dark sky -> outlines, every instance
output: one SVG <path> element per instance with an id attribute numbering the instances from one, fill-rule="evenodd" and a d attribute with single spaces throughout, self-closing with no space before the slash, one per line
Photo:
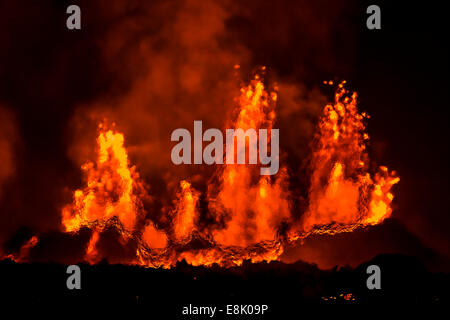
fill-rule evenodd
<path id="1" fill-rule="evenodd" d="M 267 65 L 269 80 L 280 82 L 280 103 L 287 111 L 298 100 L 309 103 L 307 115 L 313 118 L 317 115 L 317 105 L 333 96 L 320 85 L 324 79 L 347 80 L 351 89 L 359 92 L 360 108 L 371 115 L 368 128 L 371 138 L 370 151 L 373 162 L 397 170 L 402 180 L 395 190 L 393 219 L 369 232 L 340 235 L 336 238 L 313 239 L 287 253 L 287 260 L 302 258 L 327 267 L 336 264 L 355 264 L 383 252 L 399 252 L 420 256 L 432 269 L 449 269 L 450 218 L 448 206 L 449 182 L 448 162 L 449 50 L 447 26 L 443 8 L 433 1 L 418 5 L 405 1 L 376 1 L 382 11 L 382 30 L 367 30 L 365 8 L 372 3 L 357 1 L 234 1 L 212 2 L 198 6 L 186 1 L 0 1 L 0 125 L 6 130 L 0 130 L 12 146 L 2 149 L 2 162 L 12 155 L 15 166 L 0 187 L 0 242 L 6 241 L 24 226 L 33 232 L 57 230 L 60 226 L 59 208 L 70 200 L 70 191 L 81 184 L 79 165 L 86 155 L 77 146 L 90 137 L 95 124 L 90 115 L 110 110 L 114 119 L 123 119 L 123 129 L 137 150 L 155 136 L 166 144 L 166 128 L 184 127 L 194 120 L 190 114 L 207 119 L 212 126 L 222 121 L 208 104 L 229 99 L 234 91 L 232 65 L 240 63 L 244 80 L 257 65 Z M 156 175 L 155 168 L 164 168 L 165 164 L 146 165 L 147 152 L 131 154 L 150 184 L 162 183 Z M 69 4 L 79 4 L 82 11 L 82 30 L 70 31 L 65 28 L 66 9 Z M 286 138 L 282 144 L 295 155 L 288 162 L 295 163 L 305 154 L 301 146 L 294 146 L 296 140 Z M 299 96 L 290 101 L 282 91 L 290 85 L 298 86 Z M 281 117 L 279 127 L 289 133 L 298 126 Z M 186 86 L 184 78 L 202 80 L 192 87 Z M 144 112 L 139 104 L 151 104 Z M 157 151 L 166 149 L 155 142 Z M 132 115 L 143 112 L 143 118 Z"/>

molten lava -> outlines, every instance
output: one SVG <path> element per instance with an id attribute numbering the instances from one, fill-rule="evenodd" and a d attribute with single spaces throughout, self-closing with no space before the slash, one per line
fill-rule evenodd
<path id="1" fill-rule="evenodd" d="M 288 174 L 286 168 L 281 166 L 279 173 L 273 177 L 260 175 L 257 166 L 235 164 L 219 167 L 209 182 L 205 196 L 208 213 L 215 218 L 206 226 L 200 227 L 200 199 L 202 195 L 186 180 L 181 181 L 171 209 L 167 210 L 169 225 L 161 227 L 156 222 L 146 218 L 142 203 L 146 190 L 136 170 L 129 162 L 123 134 L 103 125 L 99 126 L 99 134 L 97 140 L 97 159 L 82 166 L 86 179 L 86 186 L 74 192 L 74 202 L 62 209 L 62 224 L 66 232 L 78 232 L 83 226 L 92 229 L 91 238 L 86 247 L 85 260 L 90 263 L 95 263 L 104 258 L 97 245 L 106 227 L 115 227 L 125 242 L 132 241 L 136 244 L 136 255 L 133 260 L 124 262 L 151 267 L 170 267 L 183 259 L 193 265 L 209 266 L 215 264 L 226 266 L 240 265 L 245 259 L 254 262 L 277 260 L 282 253 L 286 243 L 302 239 L 313 233 L 327 233 L 348 232 L 357 228 L 380 223 L 391 215 L 392 187 L 400 179 L 385 167 L 381 167 L 373 177 L 368 171 L 368 157 L 366 151 L 366 143 L 369 138 L 365 131 L 366 114 L 358 112 L 356 93 L 349 95 L 342 82 L 336 91 L 335 102 L 324 107 L 315 138 L 310 167 L 309 204 L 300 221 L 293 218 L 290 200 L 293 196 L 288 189 Z M 249 85 L 242 88 L 236 111 L 236 118 L 231 124 L 232 128 L 246 130 L 250 128 L 272 130 L 276 117 L 277 92 L 267 92 L 260 77 L 256 76 Z M 251 141 L 246 141 L 247 151 Z"/>
<path id="2" fill-rule="evenodd" d="M 349 95 L 342 82 L 338 87 L 335 97 L 335 103 L 325 106 L 316 137 L 311 163 L 312 172 L 309 193 L 309 209 L 303 217 L 303 228 L 305 232 L 322 233 L 332 233 L 352 230 L 361 226 L 378 224 L 390 216 L 392 210 L 389 206 L 393 199 L 393 195 L 390 191 L 391 187 L 399 181 L 394 172 L 389 172 L 387 168 L 382 166 L 373 178 L 367 171 L 368 158 L 365 143 L 369 138 L 365 130 L 365 120 L 369 117 L 364 113 L 360 114 L 357 109 L 357 97 L 356 93 Z"/>
<path id="3" fill-rule="evenodd" d="M 287 200 L 287 190 L 286 173 L 282 168 L 274 180 L 267 176 L 258 176 L 257 168 L 240 165 L 227 165 L 219 175 L 219 183 L 217 195 L 209 195 L 210 205 L 210 210 L 227 221 L 226 227 L 215 232 L 214 238 L 217 243 L 227 246 L 246 246 L 268 240 L 272 241 L 276 240 L 277 229 L 283 221 L 289 219 L 289 204 Z M 237 119 L 233 125 L 234 129 L 239 129 L 262 128 L 271 130 L 275 119 L 276 92 L 270 95 L 265 91 L 263 83 L 257 76 L 249 86 L 242 88 L 239 100 L 239 107 Z M 246 142 L 246 150 L 250 150 L 249 145 L 249 138 Z"/>
<path id="4" fill-rule="evenodd" d="M 85 173 L 87 187 L 74 191 L 74 203 L 66 206 L 62 209 L 62 223 L 66 232 L 76 232 L 83 227 L 90 227 L 93 232 L 87 247 L 85 258 L 87 262 L 95 263 L 99 258 L 96 247 L 101 231 L 107 226 L 118 223 L 125 232 L 123 234 L 124 238 L 130 238 L 130 234 L 135 225 L 137 217 L 142 210 L 142 204 L 139 194 L 143 195 L 144 189 L 139 176 L 136 172 L 134 167 L 130 167 L 127 152 L 124 146 L 124 138 L 123 134 L 110 130 L 105 130 L 103 123 L 99 127 L 100 133 L 97 139 L 98 155 L 96 162 L 89 162 L 83 165 L 82 169 Z"/>

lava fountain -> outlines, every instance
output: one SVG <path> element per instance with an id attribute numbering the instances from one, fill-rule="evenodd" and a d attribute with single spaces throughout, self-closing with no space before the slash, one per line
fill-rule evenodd
<path id="1" fill-rule="evenodd" d="M 224 267 L 240 265 L 246 260 L 256 262 L 278 260 L 286 244 L 303 239 L 312 234 L 349 232 L 357 228 L 378 224 L 391 215 L 392 186 L 399 182 L 397 175 L 382 165 L 374 175 L 369 174 L 369 161 L 366 147 L 369 137 L 366 132 L 367 114 L 358 112 L 357 95 L 346 90 L 343 82 L 337 86 L 334 103 L 324 106 L 314 140 L 310 165 L 310 177 L 308 206 L 299 219 L 294 219 L 289 198 L 296 197 L 289 192 L 287 169 L 282 165 L 276 176 L 260 176 L 258 166 L 242 164 L 230 164 L 217 168 L 204 195 L 209 216 L 214 217 L 207 226 L 200 227 L 200 199 L 202 195 L 188 180 L 179 181 L 179 190 L 173 200 L 173 206 L 167 211 L 169 226 L 160 227 L 147 217 L 142 202 L 143 197 L 148 196 L 148 191 L 135 167 L 130 164 L 123 134 L 102 124 L 98 127 L 97 150 L 97 159 L 82 166 L 85 177 L 86 186 L 73 193 L 73 202 L 62 209 L 62 223 L 65 232 L 76 233 L 82 228 L 91 228 L 92 234 L 85 251 L 85 262 L 94 263 L 105 257 L 95 248 L 105 228 L 112 227 L 119 231 L 122 243 L 133 242 L 136 246 L 136 257 L 121 263 L 170 268 L 183 259 L 191 265 L 209 266 L 216 264 Z M 237 102 L 235 117 L 226 124 L 235 129 L 272 129 L 276 120 L 277 88 L 270 92 L 266 89 L 260 76 L 256 75 L 248 85 L 242 87 Z M 247 151 L 251 143 L 258 143 L 247 138 L 245 145 Z"/>

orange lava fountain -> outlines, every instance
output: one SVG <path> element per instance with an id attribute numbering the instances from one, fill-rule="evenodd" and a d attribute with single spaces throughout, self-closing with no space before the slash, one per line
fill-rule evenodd
<path id="1" fill-rule="evenodd" d="M 106 226 L 115 226 L 125 241 L 133 241 L 137 244 L 136 257 L 126 262 L 151 267 L 170 268 L 183 259 L 190 264 L 208 266 L 215 264 L 225 267 L 239 265 L 248 260 L 254 262 L 278 260 L 286 243 L 302 239 L 313 233 L 327 233 L 348 232 L 360 227 L 378 224 L 391 215 L 392 187 L 400 179 L 385 167 L 381 167 L 373 177 L 368 172 L 368 157 L 366 151 L 366 143 L 369 138 L 365 131 L 366 114 L 358 112 L 356 93 L 349 95 L 342 82 L 338 87 L 334 104 L 325 105 L 319 124 L 311 161 L 311 176 L 309 190 L 309 207 L 303 214 L 301 221 L 292 221 L 287 169 L 282 166 L 276 176 L 261 176 L 257 165 L 232 164 L 217 168 L 215 178 L 211 179 L 206 197 L 209 212 L 214 215 L 217 222 L 206 228 L 199 228 L 199 201 L 201 194 L 186 180 L 181 181 L 173 206 L 168 212 L 170 225 L 161 229 L 148 219 L 138 228 L 137 220 L 146 218 L 141 199 L 147 194 L 135 167 L 130 165 L 122 133 L 100 126 L 97 141 L 98 156 L 96 162 L 89 162 L 82 166 L 86 179 L 86 187 L 75 191 L 73 202 L 62 209 L 62 224 L 66 232 L 77 232 L 83 227 L 91 228 L 93 232 L 85 253 L 85 261 L 96 264 L 103 257 L 96 247 Z M 237 116 L 231 127 L 236 129 L 263 128 L 271 130 L 276 119 L 277 92 L 267 93 L 260 77 L 256 76 L 249 85 L 242 88 L 236 111 Z M 258 143 L 249 139 L 245 143 L 247 151 L 250 143 Z"/>

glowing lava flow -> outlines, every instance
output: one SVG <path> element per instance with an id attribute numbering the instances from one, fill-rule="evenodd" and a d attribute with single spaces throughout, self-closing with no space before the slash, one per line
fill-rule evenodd
<path id="1" fill-rule="evenodd" d="M 31 249 L 37 245 L 39 240 L 37 236 L 33 236 L 28 240 L 21 246 L 19 251 L 15 254 L 0 255 L 0 259 L 10 259 L 18 263 L 24 262 L 28 261 L 29 253 Z"/>
<path id="2" fill-rule="evenodd" d="M 134 167 L 130 167 L 123 134 L 100 125 L 97 141 L 98 156 L 96 161 L 86 163 L 82 168 L 86 176 L 86 188 L 74 191 L 74 202 L 62 209 L 62 223 L 66 232 L 76 232 L 85 226 L 92 229 L 91 239 L 86 247 L 85 260 L 93 264 L 103 258 L 97 247 L 106 226 L 114 226 L 125 241 L 133 241 L 136 245 L 136 256 L 130 261 L 123 261 L 150 267 L 171 267 L 184 258 L 189 264 L 208 266 L 215 264 L 226 266 L 241 265 L 246 259 L 255 262 L 277 260 L 282 253 L 284 244 L 315 233 L 333 233 L 351 231 L 358 227 L 377 224 L 390 216 L 393 197 L 390 188 L 400 180 L 384 166 L 372 177 L 368 172 L 368 157 L 365 150 L 368 136 L 365 132 L 364 122 L 368 115 L 358 113 L 355 93 L 349 96 L 342 83 L 337 90 L 334 103 L 325 106 L 318 128 L 311 161 L 311 173 L 309 191 L 309 207 L 303 214 L 301 221 L 293 221 L 289 199 L 286 168 L 282 167 L 276 177 L 260 176 L 258 166 L 238 165 L 229 165 L 217 169 L 216 174 L 209 182 L 208 190 L 205 196 L 209 213 L 215 218 L 206 226 L 199 227 L 200 214 L 199 201 L 201 194 L 186 180 L 181 181 L 173 206 L 168 212 L 169 225 L 161 228 L 145 217 L 141 199 L 147 194 Z M 236 111 L 237 116 L 231 127 L 237 129 L 261 128 L 272 129 L 275 119 L 276 93 L 267 93 L 261 80 L 257 75 L 248 86 L 242 87 Z M 250 139 L 245 144 L 248 151 Z"/>

